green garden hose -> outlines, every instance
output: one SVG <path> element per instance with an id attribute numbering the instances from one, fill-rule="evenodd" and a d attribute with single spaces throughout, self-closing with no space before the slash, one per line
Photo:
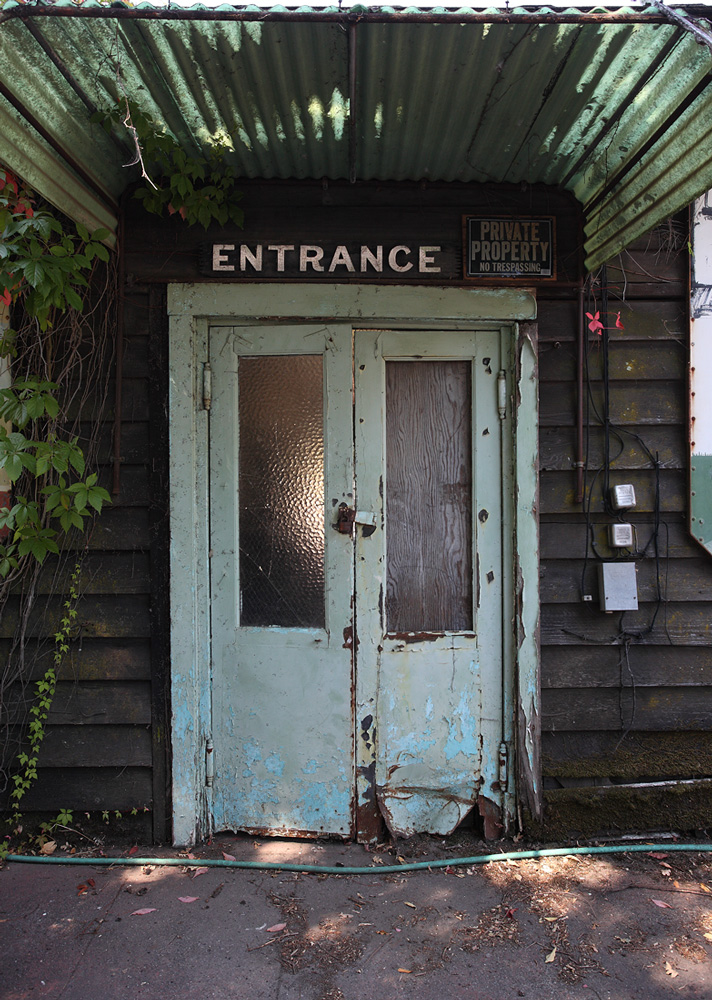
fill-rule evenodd
<path id="1" fill-rule="evenodd" d="M 529 850 L 389 865 L 355 866 L 327 866 L 286 862 L 267 862 L 228 860 L 224 859 L 108 857 L 85 858 L 81 857 L 7 854 L 5 860 L 9 862 L 103 866 L 134 866 L 205 867 L 268 870 L 321 874 L 344 875 L 390 873 L 429 870 L 495 862 L 571 856 L 631 853 L 648 853 L 652 851 L 712 853 L 712 844 L 679 843 L 667 844 L 654 844 L 613 845 Z"/>

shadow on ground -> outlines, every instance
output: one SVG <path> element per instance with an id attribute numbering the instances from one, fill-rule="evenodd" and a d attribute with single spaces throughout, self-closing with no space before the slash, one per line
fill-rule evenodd
<path id="1" fill-rule="evenodd" d="M 0 933 L 2 955 L 1 1000 L 114 998 L 256 1000 L 374 1000 L 464 998 L 468 1000 L 571 1000 L 579 997 L 622 1000 L 712 996 L 712 857 L 651 848 L 650 853 L 515 860 L 391 874 L 379 871 L 383 865 L 489 853 L 492 847 L 463 832 L 446 841 L 422 837 L 369 850 L 352 844 L 266 840 L 225 834 L 191 852 L 197 857 L 346 866 L 372 865 L 372 873 L 330 875 L 216 868 L 53 866 L 12 863 L 0 870 Z M 503 852 L 532 845 L 502 843 Z M 161 856 L 179 857 L 180 851 L 165 850 Z"/>

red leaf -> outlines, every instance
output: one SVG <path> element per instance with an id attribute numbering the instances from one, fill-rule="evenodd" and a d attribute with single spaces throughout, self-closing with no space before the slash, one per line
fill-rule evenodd
<path id="1" fill-rule="evenodd" d="M 194 877 L 207 873 L 209 869 L 208 867 L 199 867 L 194 870 L 193 878 Z"/>
<path id="2" fill-rule="evenodd" d="M 184 897 L 179 897 L 179 901 L 183 903 L 191 903 L 199 899 L 199 897 L 187 896 L 182 896 Z"/>
<path id="3" fill-rule="evenodd" d="M 621 316 L 620 311 L 618 311 L 615 323 L 616 328 L 623 330 L 625 329 L 624 325 L 621 319 Z"/>
<path id="4" fill-rule="evenodd" d="M 92 888 L 96 887 L 95 886 L 95 881 L 93 878 L 89 878 L 88 880 L 87 878 L 87 885 Z"/>
<path id="5" fill-rule="evenodd" d="M 223 851 L 222 854 L 224 859 L 230 861 L 234 861 L 237 859 L 231 854 L 227 853 Z"/>
<path id="6" fill-rule="evenodd" d="M 274 932 L 278 932 L 284 930 L 286 927 L 286 923 L 279 923 L 267 928 L 267 932 L 271 933 Z"/>
<path id="7" fill-rule="evenodd" d="M 139 846 L 135 845 L 128 851 L 128 855 L 131 856 L 136 854 L 138 850 L 138 847 Z"/>
<path id="8" fill-rule="evenodd" d="M 655 899 L 651 899 L 652 903 L 661 908 L 672 908 L 671 904 L 661 900 Z"/>
<path id="9" fill-rule="evenodd" d="M 661 860 L 666 859 L 669 855 L 665 853 L 655 852 L 649 852 L 649 856 L 656 859 Z"/>
<path id="10" fill-rule="evenodd" d="M 142 908 L 135 911 L 132 911 L 131 915 L 146 915 L 156 911 L 156 908 Z"/>

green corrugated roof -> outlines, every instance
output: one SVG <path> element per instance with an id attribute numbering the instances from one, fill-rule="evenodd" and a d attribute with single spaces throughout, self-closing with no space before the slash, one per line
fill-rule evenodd
<path id="1" fill-rule="evenodd" d="M 594 267 L 712 185 L 712 53 L 684 25 L 669 23 L 658 7 L 620 9 L 419 10 L 415 8 L 184 8 L 61 3 L 39 10 L 9 1 L 0 12 L 0 159 L 61 208 L 91 224 L 112 223 L 119 194 L 137 175 L 122 165 L 131 157 L 125 135 L 108 136 L 89 121 L 91 108 L 109 109 L 123 92 L 190 148 L 216 140 L 226 144 L 237 174 L 247 177 L 510 182 L 544 182 L 572 191 L 585 207 L 587 263 Z M 705 8 L 686 8 L 704 33 L 710 27 L 699 19 Z"/>

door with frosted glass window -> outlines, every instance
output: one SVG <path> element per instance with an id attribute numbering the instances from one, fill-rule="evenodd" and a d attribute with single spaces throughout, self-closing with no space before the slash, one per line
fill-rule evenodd
<path id="1" fill-rule="evenodd" d="M 292 327 L 212 327 L 213 401 L 210 416 L 212 699 L 215 770 L 212 805 L 214 827 L 284 834 L 364 836 L 384 820 L 394 833 L 449 832 L 486 790 L 491 799 L 502 727 L 502 525 L 501 438 L 496 384 L 499 367 L 501 331 L 434 332 L 366 331 L 306 324 Z"/>

